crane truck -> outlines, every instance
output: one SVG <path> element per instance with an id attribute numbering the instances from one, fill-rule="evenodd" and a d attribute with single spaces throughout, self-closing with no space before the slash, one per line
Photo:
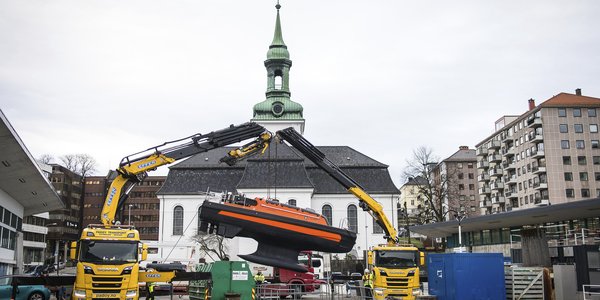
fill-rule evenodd
<path id="1" fill-rule="evenodd" d="M 274 137 L 281 142 L 285 141 L 329 175 L 359 199 L 359 206 L 373 217 L 377 224 L 383 228 L 387 243 L 372 247 L 368 252 L 368 265 L 374 275 L 373 286 L 373 297 L 378 300 L 397 297 L 397 298 L 413 300 L 420 293 L 419 266 L 424 264 L 423 254 L 413 245 L 400 243 L 397 232 L 393 225 L 385 215 L 382 205 L 374 199 L 353 179 L 338 166 L 328 159 L 318 148 L 313 145 L 294 129 L 291 127 L 277 131 Z M 240 149 L 239 151 L 233 150 L 228 152 L 228 156 L 221 160 L 231 165 L 246 157 L 249 153 Z"/>
<path id="2" fill-rule="evenodd" d="M 171 264 L 148 264 L 146 270 L 140 268 L 139 262 L 147 258 L 147 245 L 140 241 L 139 233 L 134 227 L 120 224 L 116 219 L 117 213 L 122 212 L 127 196 L 135 184 L 143 181 L 149 171 L 195 154 L 226 146 L 249 139 L 254 138 L 254 141 L 239 149 L 240 153 L 249 152 L 257 153 L 265 150 L 271 137 L 269 132 L 256 123 L 246 123 L 205 134 L 198 134 L 159 145 L 123 158 L 117 170 L 118 175 L 112 182 L 108 190 L 100 217 L 102 224 L 90 225 L 82 230 L 81 238 L 76 242 L 72 242 L 70 252 L 71 259 L 77 259 L 77 266 L 72 299 L 120 299 L 135 300 L 139 299 L 139 282 L 170 282 L 174 280 L 184 281 L 194 279 L 206 279 L 194 273 L 181 270 L 179 265 L 169 266 Z"/>

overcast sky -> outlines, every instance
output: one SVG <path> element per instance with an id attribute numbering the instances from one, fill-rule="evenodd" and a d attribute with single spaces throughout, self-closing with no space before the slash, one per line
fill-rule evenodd
<path id="1" fill-rule="evenodd" d="M 581 87 L 584 95 L 600 97 L 600 1 L 345 1 L 281 0 L 282 33 L 293 62 L 290 77 L 291 99 L 302 104 L 306 121 L 305 137 L 317 145 L 347 145 L 389 166 L 398 188 L 402 185 L 401 173 L 413 149 L 422 145 L 430 147 L 441 159 L 450 156 L 462 145 L 474 146 L 493 132 L 494 121 L 503 115 L 518 115 L 526 111 L 528 98 L 534 98 L 538 104 L 561 92 L 571 93 Z M 34 157 L 46 154 L 58 156 L 71 153 L 88 153 L 97 159 L 99 176 L 116 167 L 122 157 L 164 142 L 249 121 L 253 105 L 265 99 L 266 73 L 263 63 L 273 35 L 275 19 L 275 1 L 232 0 L 228 1 L 82 1 L 22 1 L 0 0 L 0 106 Z M 149 175 L 165 175 L 166 169 Z"/>

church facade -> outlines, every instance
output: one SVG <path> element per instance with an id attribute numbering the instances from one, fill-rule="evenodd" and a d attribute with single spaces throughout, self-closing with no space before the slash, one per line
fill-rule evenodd
<path id="1" fill-rule="evenodd" d="M 383 231 L 374 221 L 370 215 L 360 209 L 358 199 L 305 157 L 287 144 L 273 143 L 264 154 L 247 159 L 231 167 L 218 161 L 233 147 L 217 149 L 196 155 L 171 167 L 165 183 L 158 194 L 161 208 L 159 238 L 157 245 L 162 245 L 160 256 L 168 260 L 192 260 L 197 251 L 191 239 L 199 229 L 198 212 L 204 200 L 218 201 L 224 193 L 235 192 L 244 194 L 248 197 L 274 198 L 281 202 L 313 210 L 324 215 L 333 226 L 346 228 L 357 232 L 357 242 L 351 254 L 362 259 L 363 251 L 374 245 L 384 243 Z M 278 4 L 274 37 L 267 53 L 265 64 L 267 72 L 267 84 L 266 99 L 254 106 L 252 121 L 260 124 L 272 132 L 293 126 L 298 132 L 303 133 L 305 122 L 302 105 L 291 100 L 289 84 L 289 72 L 292 65 L 287 47 L 283 40 Z M 401 194 L 391 179 L 387 166 L 348 146 L 317 146 L 327 157 L 356 181 L 377 201 L 384 207 L 385 213 L 393 225 L 397 227 L 396 205 Z M 227 242 L 230 259 L 237 260 L 237 255 L 255 252 L 256 244 L 253 240 L 237 237 Z M 339 255 L 342 259 L 345 254 Z"/>

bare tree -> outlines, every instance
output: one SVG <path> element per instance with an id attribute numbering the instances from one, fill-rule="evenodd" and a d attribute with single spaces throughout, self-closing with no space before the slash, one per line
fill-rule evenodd
<path id="1" fill-rule="evenodd" d="M 44 164 L 50 164 L 54 159 L 52 155 L 48 154 L 44 154 L 37 158 L 37 162 Z"/>
<path id="2" fill-rule="evenodd" d="M 96 167 L 97 163 L 93 157 L 87 154 L 68 154 L 60 157 L 61 162 L 63 163 L 64 167 L 75 173 L 79 174 L 83 178 L 87 176 L 96 171 Z"/>
<path id="3" fill-rule="evenodd" d="M 200 231 L 195 235 L 191 239 L 196 242 L 200 245 L 200 255 L 206 255 L 212 258 L 212 254 L 216 255 L 219 260 L 225 260 L 229 258 L 227 254 L 228 250 L 228 246 L 226 242 L 224 237 L 214 234 L 210 234 Z"/>
<path id="4" fill-rule="evenodd" d="M 422 178 L 421 182 L 418 186 L 418 190 L 419 194 L 426 204 L 421 207 L 417 217 L 419 223 L 439 222 L 444 221 L 449 210 L 455 206 L 455 202 L 458 197 L 458 193 L 455 182 L 455 171 L 446 169 L 442 171 L 439 162 L 439 157 L 435 156 L 432 149 L 424 146 L 421 146 L 413 150 L 413 156 L 408 161 L 404 173 L 404 178 L 414 178 L 418 176 Z"/>

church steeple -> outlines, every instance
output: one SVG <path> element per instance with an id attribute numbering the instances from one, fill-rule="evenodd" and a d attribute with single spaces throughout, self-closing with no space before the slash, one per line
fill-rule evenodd
<path id="1" fill-rule="evenodd" d="M 279 10 L 281 6 L 278 2 L 276 6 L 277 11 L 274 35 L 271 44 L 267 53 L 267 58 L 264 63 L 267 70 L 267 81 L 266 100 L 255 105 L 252 120 L 264 126 L 268 129 L 272 131 L 292 126 L 302 133 L 304 129 L 303 108 L 300 104 L 290 100 L 291 94 L 289 87 L 289 73 L 292 63 L 287 47 L 283 39 Z"/>

